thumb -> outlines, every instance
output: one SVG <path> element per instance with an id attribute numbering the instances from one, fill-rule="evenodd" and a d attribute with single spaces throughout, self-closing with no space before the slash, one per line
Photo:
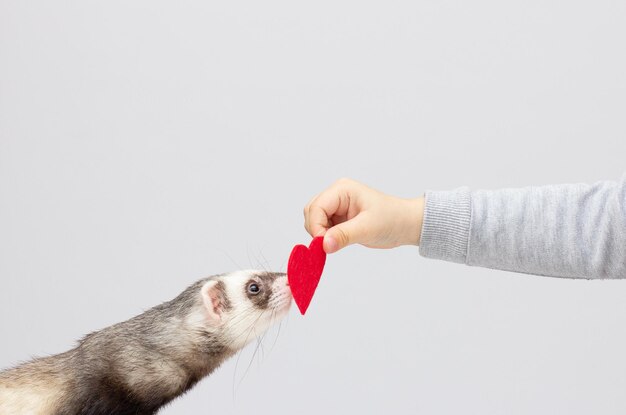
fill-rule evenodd
<path id="1" fill-rule="evenodd" d="M 324 250 L 328 253 L 333 253 L 351 244 L 365 242 L 366 230 L 362 215 L 358 215 L 352 219 L 332 227 L 324 234 Z"/>

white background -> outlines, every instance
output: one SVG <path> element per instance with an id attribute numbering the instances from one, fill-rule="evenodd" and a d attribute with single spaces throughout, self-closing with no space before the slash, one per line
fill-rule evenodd
<path id="1" fill-rule="evenodd" d="M 310 241 L 303 228 L 302 209 L 309 198 L 344 175 L 392 194 L 408 197 L 465 185 L 477 189 L 617 179 L 624 172 L 626 149 L 626 3 L 619 1 L 256 1 L 0 1 L 0 368 L 37 356 L 65 351 L 86 333 L 126 319 L 176 295 L 197 278 L 240 268 L 259 267 L 283 271 L 292 245 Z M 626 410 L 626 281 L 578 281 L 521 275 L 423 259 L 414 247 L 383 251 L 352 247 L 329 257 L 320 286 L 307 315 L 302 318 L 294 307 L 279 331 L 271 330 L 253 358 L 255 343 L 187 394 L 163 410 L 161 414 L 318 414 L 322 413 L 525 414 L 623 414 Z"/>

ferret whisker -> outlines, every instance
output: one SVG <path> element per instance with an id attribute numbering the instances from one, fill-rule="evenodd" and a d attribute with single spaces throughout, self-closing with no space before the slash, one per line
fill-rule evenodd
<path id="1" fill-rule="evenodd" d="M 262 363 L 264 359 L 265 361 L 265 347 L 263 344 L 264 339 L 265 341 L 265 336 L 267 336 L 267 332 L 266 332 L 262 334 L 260 339 L 259 340 L 259 349 L 261 349 L 261 352 L 257 360 L 258 366 L 256 367 L 261 367 L 261 361 Z"/>
<path id="2" fill-rule="evenodd" d="M 252 355 L 249 363 L 242 377 L 239 382 L 239 386 L 241 384 L 247 375 L 254 360 L 255 356 L 256 356 L 262 342 L 265 333 L 259 338 L 257 335 L 257 344 Z"/>
<path id="3" fill-rule="evenodd" d="M 270 354 L 272 352 L 277 342 L 278 338 L 280 334 L 281 326 L 282 322 L 279 322 L 278 328 L 277 329 L 277 333 L 275 337 L 274 341 L 270 350 Z"/>
<path id="4" fill-rule="evenodd" d="M 236 376 L 238 365 L 241 355 L 243 351 L 242 347 L 237 354 L 237 357 L 234 370 L 233 373 L 232 394 L 233 398 L 233 402 L 235 402 L 236 388 L 235 386 L 236 382 Z M 254 328 L 254 324 L 251 324 L 246 338 L 244 342 L 245 344 L 247 341 L 248 337 Z"/>
<path id="5" fill-rule="evenodd" d="M 271 265 L 264 255 L 263 254 L 261 249 L 259 249 L 259 253 L 264 262 L 267 266 L 268 267 L 264 269 L 268 270 L 271 269 Z"/>
<path id="6" fill-rule="evenodd" d="M 257 360 L 259 363 L 265 358 L 265 353 L 263 343 L 263 341 L 267 333 L 268 332 L 264 332 L 260 337 L 261 338 L 257 337 L 258 345 L 258 346 L 260 350 L 259 357 Z"/>
<path id="7" fill-rule="evenodd" d="M 264 268 L 263 264 L 261 264 L 257 257 L 252 253 L 253 257 L 254 258 L 251 258 L 251 253 L 250 248 L 248 243 L 246 243 L 246 252 L 248 260 L 248 262 L 251 268 L 262 268 L 264 272 L 269 272 L 268 270 Z M 254 259 L 256 263 L 254 265 L 251 259 Z"/>
<path id="8" fill-rule="evenodd" d="M 234 264 L 237 269 L 243 269 L 227 252 L 219 248 L 215 248 L 217 249 L 223 254 Z"/>
<path id="9" fill-rule="evenodd" d="M 279 268 L 280 271 L 278 272 L 284 272 L 285 267 L 287 262 L 287 260 L 285 260 L 285 262 L 284 260 Z"/>
<path id="10" fill-rule="evenodd" d="M 239 361 L 241 356 L 242 351 L 243 353 L 243 348 L 239 351 L 235 366 L 233 376 L 233 398 L 234 398 L 236 391 L 235 387 L 236 375 L 237 370 Z M 244 344 L 247 344 L 248 339 L 254 328 L 255 325 L 265 312 L 265 310 L 263 310 L 259 315 L 255 321 L 251 324 L 251 327 L 244 341 Z M 242 378 L 237 386 L 237 389 L 241 384 L 243 378 Z M 244 374 L 244 378 L 246 376 L 247 370 Z M 256 348 L 255 350 L 254 354 L 255 352 L 256 354 Z"/>
<path id="11" fill-rule="evenodd" d="M 270 322 L 270 326 L 273 324 L 275 316 L 276 316 L 276 308 L 274 307 L 271 308 Z M 265 357 L 265 352 L 264 347 L 265 346 L 261 345 L 261 349 L 263 360 Z M 262 340 L 264 339 L 267 334 L 267 332 L 265 332 L 264 334 L 263 332 Z"/>
<path id="12" fill-rule="evenodd" d="M 246 254 L 248 259 L 249 267 L 253 268 L 255 266 L 252 263 L 250 256 L 250 252 L 248 243 L 246 243 Z"/>

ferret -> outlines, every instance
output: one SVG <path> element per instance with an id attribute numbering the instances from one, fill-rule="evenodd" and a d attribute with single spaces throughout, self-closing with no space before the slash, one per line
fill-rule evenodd
<path id="1" fill-rule="evenodd" d="M 191 388 L 249 342 L 287 314 L 292 297 L 285 274 L 249 270 L 213 276 L 197 281 L 172 300 L 156 306 L 133 318 L 85 336 L 74 349 L 60 354 L 36 359 L 0 373 L 0 414 L 7 415 L 131 415 L 154 414 L 162 407 Z"/>

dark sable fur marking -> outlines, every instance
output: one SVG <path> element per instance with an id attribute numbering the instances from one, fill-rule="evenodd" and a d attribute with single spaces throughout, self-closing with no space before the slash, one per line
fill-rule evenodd
<path id="1" fill-rule="evenodd" d="M 226 294 L 226 289 L 225 285 L 223 281 L 218 281 L 216 285 L 219 290 L 221 294 L 220 299 L 223 306 L 226 311 L 230 311 L 232 309 L 232 305 L 230 301 L 230 300 Z"/>
<path id="2" fill-rule="evenodd" d="M 272 296 L 272 284 L 276 278 L 287 275 L 283 273 L 265 272 L 254 275 L 254 277 L 247 281 L 244 287 L 244 293 L 257 308 L 262 309 L 267 309 L 269 301 Z M 248 286 L 252 283 L 256 283 L 261 287 L 261 291 L 255 295 L 248 292 Z"/>

